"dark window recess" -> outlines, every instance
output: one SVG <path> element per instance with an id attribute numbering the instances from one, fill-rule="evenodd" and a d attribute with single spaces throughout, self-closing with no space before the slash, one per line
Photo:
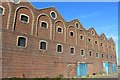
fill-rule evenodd
<path id="1" fill-rule="evenodd" d="M 27 24 L 28 20 L 28 17 L 24 15 L 21 15 L 21 21 L 26 22 Z"/>
<path id="2" fill-rule="evenodd" d="M 62 47 L 63 46 L 59 45 L 57 47 L 57 52 L 62 52 Z"/>
<path id="3" fill-rule="evenodd" d="M 70 36 L 72 36 L 73 38 L 74 34 L 73 32 L 72 32 L 70 32 Z"/>
<path id="4" fill-rule="evenodd" d="M 70 53 L 73 54 L 74 54 L 74 48 L 70 48 Z"/>
<path id="5" fill-rule="evenodd" d="M 26 38 L 22 37 L 19 37 L 18 40 L 18 46 L 25 47 L 26 45 Z"/>
<path id="6" fill-rule="evenodd" d="M 40 49 L 46 50 L 46 42 L 40 42 Z"/>
<path id="7" fill-rule="evenodd" d="M 56 18 L 56 16 L 55 12 L 52 12 L 51 14 L 52 18 Z"/>
<path id="8" fill-rule="evenodd" d="M 95 41 L 95 44 L 97 44 L 97 41 Z"/>
<path id="9" fill-rule="evenodd" d="M 58 32 L 62 33 L 60 32 L 62 32 L 62 28 L 58 28 Z"/>
<path id="10" fill-rule="evenodd" d="M 103 53 L 102 55 L 102 59 L 104 57 Z"/>
<path id="11" fill-rule="evenodd" d="M 81 55 L 84 55 L 84 50 L 81 50 Z"/>
<path id="12" fill-rule="evenodd" d="M 81 34 L 80 39 L 83 39 L 83 36 Z"/>
<path id="13" fill-rule="evenodd" d="M 101 45 L 102 47 L 102 42 Z"/>
<path id="14" fill-rule="evenodd" d="M 3 13 L 3 8 L 0 7 L 0 15 L 4 14 Z"/>
<path id="15" fill-rule="evenodd" d="M 108 55 L 106 55 L 106 58 L 108 58 Z"/>
<path id="16" fill-rule="evenodd" d="M 47 23 L 45 22 L 41 22 L 41 27 L 47 28 Z"/>
<path id="17" fill-rule="evenodd" d="M 92 31 L 92 35 L 94 35 L 94 31 Z"/>
<path id="18" fill-rule="evenodd" d="M 89 55 L 92 56 L 92 52 L 90 50 Z"/>
<path id="19" fill-rule="evenodd" d="M 91 42 L 91 39 L 89 37 L 88 41 Z"/>
<path id="20" fill-rule="evenodd" d="M 111 58 L 112 60 L 112 55 Z"/>
<path id="21" fill-rule="evenodd" d="M 76 25 L 77 29 L 79 26 L 79 24 L 77 22 Z"/>
<path id="22" fill-rule="evenodd" d="M 96 57 L 99 57 L 99 55 L 100 54 L 96 53 Z"/>

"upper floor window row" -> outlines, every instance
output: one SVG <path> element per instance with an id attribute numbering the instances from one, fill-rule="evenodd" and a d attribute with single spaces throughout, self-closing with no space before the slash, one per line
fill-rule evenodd
<path id="1" fill-rule="evenodd" d="M 5 8 L 1 6 L 0 7 L 0 15 L 4 15 Z"/>

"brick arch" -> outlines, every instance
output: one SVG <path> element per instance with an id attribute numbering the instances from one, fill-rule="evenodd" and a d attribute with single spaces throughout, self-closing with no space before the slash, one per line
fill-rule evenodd
<path id="1" fill-rule="evenodd" d="M 61 42 L 65 42 L 66 40 L 66 30 L 65 23 L 61 20 L 56 20 L 54 24 L 53 36 L 53 40 L 60 41 Z M 62 33 L 58 33 L 57 30 L 58 27 L 61 27 L 62 29 Z"/>
<path id="2" fill-rule="evenodd" d="M 77 73 L 77 69 L 76 64 L 68 64 L 67 67 L 66 73 L 68 78 L 72 78 L 76 77 Z"/>
<path id="3" fill-rule="evenodd" d="M 16 8 L 14 15 L 14 19 L 12 31 L 17 30 L 17 27 L 18 29 L 18 31 L 20 31 L 24 33 L 33 34 L 34 20 L 34 13 L 33 12 L 29 7 L 25 6 L 20 6 Z M 21 24 L 19 20 L 20 14 L 23 14 L 21 13 L 28 15 L 29 17 L 29 23 L 24 25 L 23 24 L 24 24 L 25 23 L 22 24 L 22 22 Z M 21 30 L 21 27 L 23 25 L 24 26 L 24 29 L 23 26 Z M 20 25 L 19 28 L 18 25 L 19 25 Z M 24 31 L 23 32 L 23 30 L 24 30 Z M 17 26 L 16 26 L 16 25 L 17 25 Z"/>
<path id="4" fill-rule="evenodd" d="M 67 43 L 72 44 L 70 45 L 75 45 L 76 44 L 77 46 L 77 27 L 76 29 L 73 25 L 69 25 L 67 28 Z M 74 37 L 71 37 L 70 34 L 71 31 L 74 32 Z"/>
<path id="5" fill-rule="evenodd" d="M 38 36 L 51 39 L 52 37 L 52 22 L 50 18 L 47 14 L 43 13 L 42 13 L 37 17 L 36 30 L 36 36 Z M 47 29 L 43 28 L 40 27 L 40 22 L 43 21 L 47 22 L 48 26 L 48 28 Z M 44 36 L 43 34 L 44 32 Z"/>
<path id="6" fill-rule="evenodd" d="M 4 28 L 8 29 L 9 27 L 10 20 L 11 10 L 11 6 L 9 2 L 5 2 L 7 3 L 2 3 L 1 7 L 5 8 L 4 9 L 4 16 L 2 16 L 2 23 L 1 23 L 3 28 Z"/>

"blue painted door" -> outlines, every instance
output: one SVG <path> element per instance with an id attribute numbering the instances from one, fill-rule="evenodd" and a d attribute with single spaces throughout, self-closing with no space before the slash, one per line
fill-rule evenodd
<path id="1" fill-rule="evenodd" d="M 116 64 L 112 64 L 112 72 L 116 72 Z"/>
<path id="2" fill-rule="evenodd" d="M 105 62 L 103 63 L 104 71 L 104 72 L 109 73 L 110 73 L 110 63 L 109 62 Z"/>
<path id="3" fill-rule="evenodd" d="M 80 64 L 79 64 L 77 68 L 77 73 L 78 77 L 86 76 L 88 73 L 88 65 L 84 63 Z"/>

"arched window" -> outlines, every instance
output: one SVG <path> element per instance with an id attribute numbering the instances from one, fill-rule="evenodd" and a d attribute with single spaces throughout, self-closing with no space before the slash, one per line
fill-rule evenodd
<path id="1" fill-rule="evenodd" d="M 84 56 L 85 55 L 85 51 L 82 49 L 81 51 L 80 49 L 81 56 Z"/>
<path id="2" fill-rule="evenodd" d="M 56 12 L 52 11 L 51 12 L 50 14 L 53 19 L 56 19 L 57 17 L 57 16 Z"/>
<path id="3" fill-rule="evenodd" d="M 92 56 L 92 51 L 90 49 L 89 54 L 89 56 Z"/>
<path id="4" fill-rule="evenodd" d="M 76 48 L 72 47 L 70 49 L 70 54 L 73 55 L 75 54 L 75 49 Z"/>
<path id="5" fill-rule="evenodd" d="M 108 55 L 106 55 L 106 58 L 108 58 Z"/>
<path id="6" fill-rule="evenodd" d="M 70 36 L 73 37 L 74 37 L 74 32 L 72 31 L 70 31 Z"/>
<path id="7" fill-rule="evenodd" d="M 0 15 L 4 15 L 5 8 L 1 6 L 0 7 Z"/>
<path id="8" fill-rule="evenodd" d="M 104 57 L 103 53 L 102 55 L 102 59 Z"/>
<path id="9" fill-rule="evenodd" d="M 90 43 L 91 42 L 91 38 L 88 38 L 88 42 Z"/>
<path id="10" fill-rule="evenodd" d="M 101 41 L 101 46 L 103 46 L 102 43 Z"/>
<path id="11" fill-rule="evenodd" d="M 63 29 L 59 26 L 57 28 L 57 32 L 59 33 L 63 33 Z"/>
<path id="12" fill-rule="evenodd" d="M 57 51 L 58 53 L 62 53 L 63 51 L 63 46 L 61 44 L 57 44 Z"/>
<path id="13" fill-rule="evenodd" d="M 96 39 L 95 44 L 97 44 L 97 40 Z"/>
<path id="14" fill-rule="evenodd" d="M 20 14 L 20 21 L 24 23 L 29 23 L 29 16 L 25 14 Z"/>
<path id="15" fill-rule="evenodd" d="M 95 35 L 94 31 L 92 29 L 91 34 L 94 36 Z"/>
<path id="16" fill-rule="evenodd" d="M 96 58 L 99 58 L 99 53 L 96 53 Z"/>
<path id="17" fill-rule="evenodd" d="M 17 41 L 17 46 L 22 47 L 27 47 L 27 38 L 23 36 L 18 36 Z"/>
<path id="18" fill-rule="evenodd" d="M 40 43 L 40 49 L 43 50 L 47 50 L 47 42 L 43 40 L 41 40 Z"/>
<path id="19" fill-rule="evenodd" d="M 80 38 L 82 40 L 84 40 L 84 37 L 81 33 Z"/>
<path id="20" fill-rule="evenodd" d="M 45 21 L 41 21 L 41 23 L 40 27 L 47 28 L 48 28 L 48 23 Z"/>
<path id="21" fill-rule="evenodd" d="M 76 28 L 79 28 L 79 23 L 77 21 L 75 24 Z"/>

